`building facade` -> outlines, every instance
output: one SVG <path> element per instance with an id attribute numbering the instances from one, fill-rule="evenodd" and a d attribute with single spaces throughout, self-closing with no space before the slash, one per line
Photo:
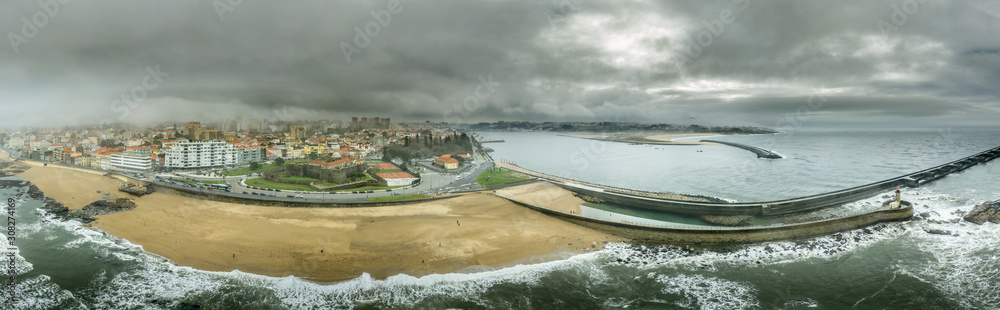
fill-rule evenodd
<path id="1" fill-rule="evenodd" d="M 110 155 L 111 166 L 115 168 L 128 170 L 141 171 L 148 171 L 152 169 L 152 159 L 148 156 L 141 156 L 122 153 Z"/>
<path id="2" fill-rule="evenodd" d="M 171 144 L 165 155 L 165 166 L 172 168 L 190 168 L 217 167 L 237 164 L 238 160 L 238 151 L 234 146 L 222 141 L 207 141 L 205 142 L 180 142 Z"/>

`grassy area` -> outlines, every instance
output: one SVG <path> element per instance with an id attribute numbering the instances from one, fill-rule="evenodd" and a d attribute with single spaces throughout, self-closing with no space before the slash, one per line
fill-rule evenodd
<path id="1" fill-rule="evenodd" d="M 273 169 L 279 166 L 275 164 L 266 164 L 268 165 L 263 165 L 259 168 L 255 170 L 248 167 L 241 168 L 228 170 L 222 172 L 222 174 L 227 176 L 242 175 L 261 172 Z M 284 164 L 292 164 L 306 161 L 310 161 L 310 159 L 298 159 L 296 160 L 289 161 Z"/>
<path id="2" fill-rule="evenodd" d="M 387 173 L 398 172 L 402 172 L 402 170 L 400 169 L 390 169 L 386 170 L 380 170 L 376 173 Z"/>
<path id="3" fill-rule="evenodd" d="M 484 187 L 509 183 L 519 181 L 530 179 L 528 176 L 518 173 L 510 171 L 502 170 L 489 169 L 481 173 L 477 178 L 477 182 Z"/>
<path id="4" fill-rule="evenodd" d="M 290 176 L 282 178 L 285 180 L 296 181 L 306 181 L 315 182 L 320 181 L 317 179 L 306 177 Z"/>
<path id="5" fill-rule="evenodd" d="M 209 184 L 218 184 L 225 185 L 226 183 L 225 181 L 219 180 L 203 180 L 202 183 Z"/>
<path id="6" fill-rule="evenodd" d="M 367 200 L 369 201 L 381 201 L 402 200 L 417 199 L 426 198 L 430 198 L 431 196 L 420 194 L 412 194 L 408 195 L 394 196 L 389 197 L 375 198 L 371 198 Z"/>
<path id="7" fill-rule="evenodd" d="M 257 178 L 255 179 L 249 179 L 244 182 L 248 185 L 252 186 L 285 190 L 298 191 L 317 191 L 311 187 L 307 185 L 302 185 L 290 184 L 273 182 L 263 179 Z"/>

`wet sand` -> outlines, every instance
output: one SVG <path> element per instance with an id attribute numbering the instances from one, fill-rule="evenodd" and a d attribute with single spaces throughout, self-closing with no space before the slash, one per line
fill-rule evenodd
<path id="1" fill-rule="evenodd" d="M 383 278 L 402 273 L 415 276 L 496 268 L 521 263 L 548 261 L 564 258 L 587 249 L 601 249 L 606 241 L 623 239 L 563 222 L 485 194 L 470 194 L 455 198 L 410 205 L 363 208 L 286 208 L 245 205 L 201 200 L 160 193 L 153 193 L 134 200 L 138 206 L 134 210 L 101 216 L 93 225 L 182 265 L 210 271 L 228 271 L 236 269 L 246 272 L 278 277 L 294 275 L 317 282 L 332 282 L 355 278 L 364 273 Z M 76 210 L 102 196 L 96 190 L 110 191 L 119 197 L 132 197 L 116 191 L 120 181 L 106 176 L 56 167 L 33 167 L 18 175 L 39 187 L 45 194 Z M 531 194 L 531 190 L 511 188 Z"/>

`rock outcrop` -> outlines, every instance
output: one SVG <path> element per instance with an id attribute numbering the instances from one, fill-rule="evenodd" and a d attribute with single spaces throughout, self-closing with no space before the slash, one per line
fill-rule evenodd
<path id="1" fill-rule="evenodd" d="M 77 219 L 86 224 L 95 221 L 96 219 L 77 210 L 71 210 L 60 203 L 49 197 L 45 197 L 43 200 L 43 205 L 41 209 L 52 215 L 58 220 L 67 221 L 73 219 Z"/>
<path id="2" fill-rule="evenodd" d="M 705 215 L 699 217 L 706 222 L 716 225 L 725 226 L 745 226 L 755 217 L 748 215 L 734 215 L 730 216 L 726 215 Z"/>
<path id="3" fill-rule="evenodd" d="M 118 212 L 131 210 L 136 207 L 135 203 L 127 198 L 119 198 L 114 200 L 98 200 L 82 208 L 81 213 L 90 216 L 104 215 Z"/>
<path id="4" fill-rule="evenodd" d="M 987 221 L 1000 224 L 1000 200 L 991 202 L 985 202 L 977 206 L 971 211 L 964 215 L 963 220 L 977 224 L 985 224 Z"/>
<path id="5" fill-rule="evenodd" d="M 607 202 L 599 198 L 587 195 L 577 193 L 573 193 L 573 195 L 577 197 L 586 202 L 593 203 L 605 203 Z"/>

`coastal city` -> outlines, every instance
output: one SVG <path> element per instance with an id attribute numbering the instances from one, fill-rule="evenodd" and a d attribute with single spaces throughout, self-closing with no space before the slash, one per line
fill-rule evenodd
<path id="1" fill-rule="evenodd" d="M 443 123 L 396 124 L 386 117 L 353 117 L 349 122 L 273 122 L 243 119 L 207 124 L 195 122 L 140 128 L 132 126 L 124 128 L 0 132 L 0 143 L 13 157 L 146 178 L 167 184 L 279 199 L 290 198 L 336 198 L 327 194 L 360 194 L 335 197 L 345 201 L 372 199 L 412 199 L 445 192 L 482 189 L 475 177 L 488 167 L 472 137 Z M 283 189 L 293 194 L 277 196 Z"/>
<path id="2" fill-rule="evenodd" d="M 445 0 L 287 1 L 39 0 L 0 2 L 0 117 L 0 196 L 6 221 L 0 255 L 0 309 L 748 309 L 1000 309 L 1000 83 L 1000 2 L 900 0 L 788 1 L 717 0 L 595 1 Z"/>

